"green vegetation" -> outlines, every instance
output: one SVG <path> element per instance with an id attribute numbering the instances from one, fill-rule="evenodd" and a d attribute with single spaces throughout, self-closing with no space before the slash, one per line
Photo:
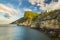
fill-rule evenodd
<path id="1" fill-rule="evenodd" d="M 37 15 L 38 17 L 38 13 L 33 12 L 29 11 L 26 11 L 24 15 L 24 17 L 23 17 L 18 20 L 17 19 L 17 23 L 22 23 L 29 19 L 34 19 Z"/>
<path id="2" fill-rule="evenodd" d="M 17 19 L 18 24 L 20 22 L 21 23 L 27 20 L 27 19 L 23 17 L 18 20 Z"/>
<path id="3" fill-rule="evenodd" d="M 28 19 L 32 19 L 36 17 L 37 15 L 38 17 L 38 13 L 29 11 L 26 11 L 24 15 L 24 17 Z"/>

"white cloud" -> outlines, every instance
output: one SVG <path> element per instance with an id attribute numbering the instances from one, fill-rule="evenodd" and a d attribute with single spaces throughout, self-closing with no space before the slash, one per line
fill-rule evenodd
<path id="1" fill-rule="evenodd" d="M 43 3 L 45 1 L 43 0 L 29 0 L 29 1 L 32 5 L 38 3 Z"/>
<path id="2" fill-rule="evenodd" d="M 56 1 L 52 0 L 50 4 L 47 4 L 43 2 L 46 0 L 29 0 L 29 2 L 33 5 L 32 3 L 37 3 L 37 6 L 40 6 L 40 9 L 45 10 L 53 10 L 60 9 L 60 0 L 57 1 L 59 2 L 54 2 Z"/>
<path id="3" fill-rule="evenodd" d="M 3 16 L 0 16 L 0 24 L 8 24 L 13 22 L 17 20 L 18 19 L 20 19 L 15 16 L 12 16 L 8 19 Z"/>
<path id="4" fill-rule="evenodd" d="M 24 8 L 24 11 L 32 11 L 32 10 L 28 8 Z"/>
<path id="5" fill-rule="evenodd" d="M 4 4 L 0 4 L 0 24 L 8 24 L 14 21 L 15 21 L 20 18 L 17 16 L 15 16 L 20 14 L 20 10 L 19 9 L 15 9 L 10 7 Z M 4 14 L 8 14 L 10 17 L 8 18 L 3 15 L 1 15 L 3 12 Z M 15 15 L 15 14 L 17 14 Z"/>
<path id="6" fill-rule="evenodd" d="M 0 12 L 3 12 L 9 14 L 11 17 L 13 13 L 20 13 L 15 9 L 11 8 L 3 4 L 0 4 Z"/>

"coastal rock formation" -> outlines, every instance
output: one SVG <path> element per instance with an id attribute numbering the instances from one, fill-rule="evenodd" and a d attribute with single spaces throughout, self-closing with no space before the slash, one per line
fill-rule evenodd
<path id="1" fill-rule="evenodd" d="M 24 15 L 25 16 L 16 21 L 16 24 L 26 26 L 30 26 L 32 22 L 33 19 L 39 15 L 35 12 L 27 11 L 26 11 Z"/>
<path id="2" fill-rule="evenodd" d="M 56 11 L 47 12 L 49 13 L 45 12 L 44 14 L 41 14 L 37 17 L 31 26 L 33 27 L 35 26 L 32 26 L 34 23 L 36 27 L 41 28 L 48 28 L 55 29 L 59 29 L 60 27 L 60 10 L 54 10 Z M 39 26 L 36 26 L 37 25 Z"/>
<path id="3" fill-rule="evenodd" d="M 55 11 L 43 12 L 39 14 L 38 16 L 34 16 L 34 18 L 32 18 L 31 16 L 29 16 L 30 18 L 28 18 L 27 19 L 25 18 L 26 15 L 24 15 L 24 17 L 25 19 L 22 20 L 17 22 L 18 25 L 23 25 L 31 28 L 51 28 L 51 29 L 59 29 L 60 28 L 60 10 L 54 10 Z M 31 13 L 31 12 L 30 13 Z M 24 20 L 24 21 L 23 20 Z M 22 21 L 22 22 L 21 22 Z"/>

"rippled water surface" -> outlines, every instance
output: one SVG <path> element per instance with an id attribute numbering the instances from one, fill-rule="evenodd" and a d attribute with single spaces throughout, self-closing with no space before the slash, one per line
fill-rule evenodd
<path id="1" fill-rule="evenodd" d="M 36 30 L 30 29 L 23 26 L 11 25 L 0 25 L 0 40 L 49 40 L 49 38 L 40 32 Z"/>

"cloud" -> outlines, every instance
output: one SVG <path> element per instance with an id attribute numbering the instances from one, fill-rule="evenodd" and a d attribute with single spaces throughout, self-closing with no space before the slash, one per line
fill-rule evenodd
<path id="1" fill-rule="evenodd" d="M 13 22 L 19 19 L 20 18 L 18 18 L 15 16 L 13 16 L 8 19 L 3 16 L 0 16 L 0 24 L 8 24 Z"/>
<path id="2" fill-rule="evenodd" d="M 0 4 L 0 24 L 8 24 L 13 22 L 19 19 L 20 17 L 16 16 L 20 14 L 20 10 L 19 9 L 15 9 L 13 8 L 14 6 L 12 6 L 10 3 L 9 5 L 6 4 Z M 2 15 L 2 13 L 6 15 Z M 10 17 L 8 18 L 8 17 Z M 10 6 L 9 6 L 10 5 Z"/>
<path id="3" fill-rule="evenodd" d="M 11 8 L 3 4 L 0 4 L 0 12 L 6 13 L 10 15 L 8 16 L 12 16 L 12 14 L 16 13 L 20 13 L 15 9 Z"/>
<path id="4" fill-rule="evenodd" d="M 56 1 L 57 0 L 51 0 L 50 4 L 44 2 L 47 0 L 29 0 L 29 2 L 33 5 L 32 3 L 36 3 L 35 4 L 37 3 L 37 6 L 40 6 L 40 9 L 45 11 L 48 10 L 53 10 L 60 9 L 60 0 Z"/>
<path id="5" fill-rule="evenodd" d="M 29 1 L 32 5 L 38 3 L 43 3 L 45 1 L 43 0 L 29 0 Z"/>
<path id="6" fill-rule="evenodd" d="M 29 3 L 30 1 L 32 5 L 35 5 L 35 2 L 36 0 L 31 1 L 33 0 L 29 0 Z"/>
<path id="7" fill-rule="evenodd" d="M 55 10 L 59 8 L 56 8 L 60 6 L 57 4 L 60 4 L 59 0 L 58 2 L 55 2 L 52 0 L 50 4 L 47 4 L 43 2 L 43 4 L 40 4 L 40 9 L 45 10 Z"/>
<path id="8" fill-rule="evenodd" d="M 24 11 L 32 11 L 32 10 L 28 8 L 24 8 Z"/>

